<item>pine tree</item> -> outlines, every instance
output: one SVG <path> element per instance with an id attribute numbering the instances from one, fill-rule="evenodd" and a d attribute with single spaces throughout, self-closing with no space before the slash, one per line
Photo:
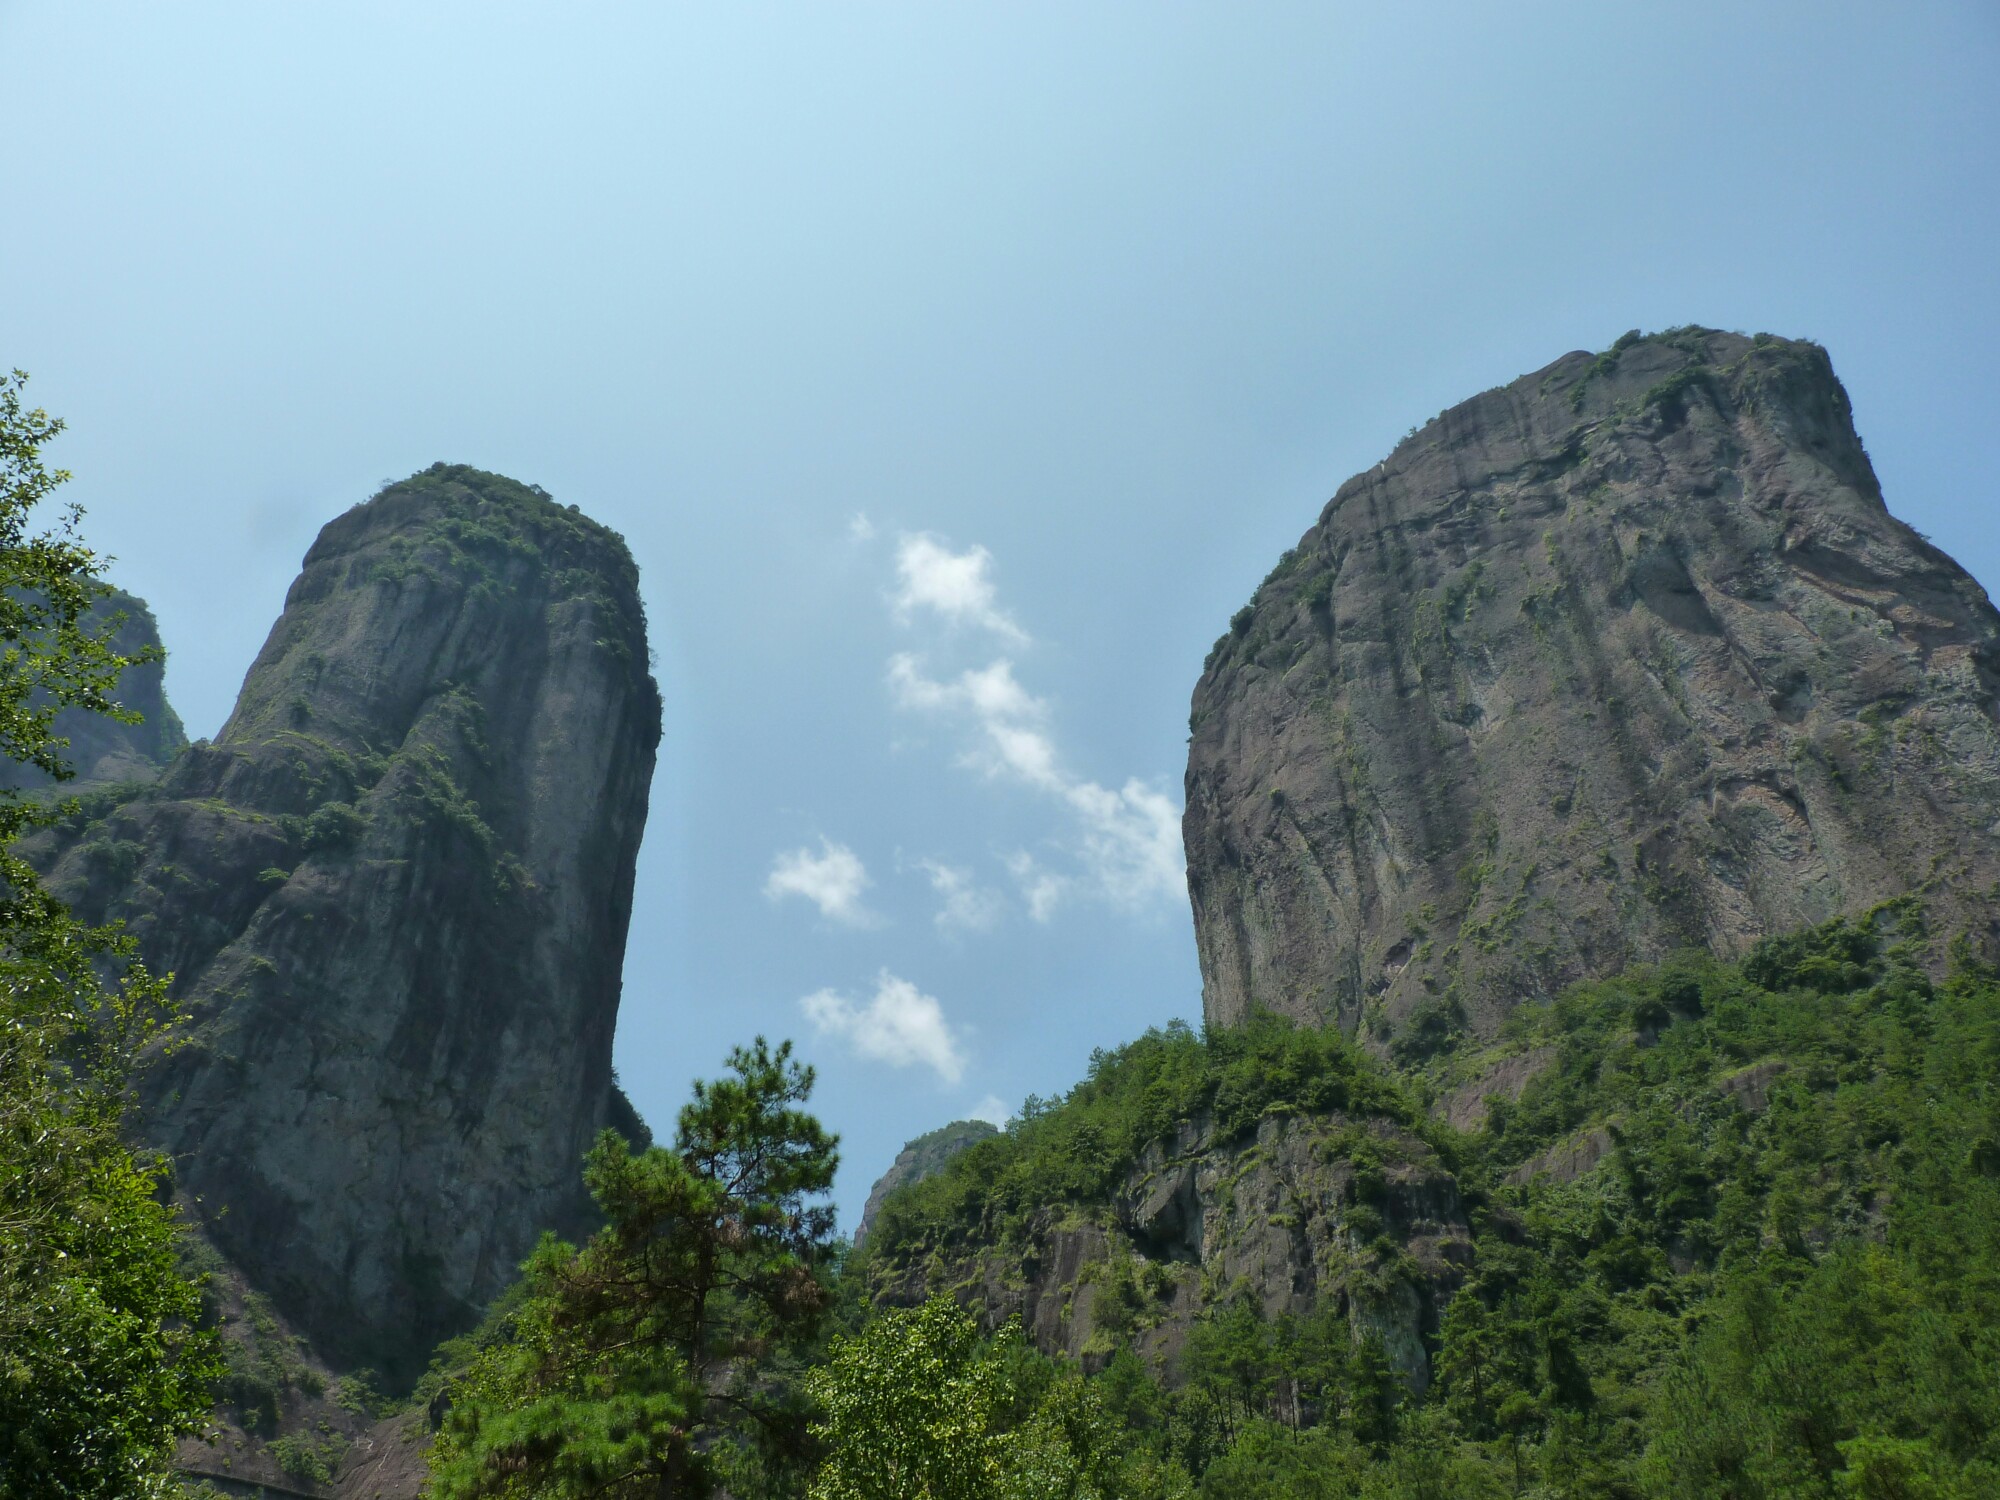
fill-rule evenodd
<path id="1" fill-rule="evenodd" d="M 827 1303 L 822 1266 L 833 1226 L 832 1209 L 822 1202 L 837 1164 L 836 1141 L 800 1106 L 810 1095 L 814 1073 L 762 1039 L 730 1054 L 731 1077 L 696 1085 L 694 1098 L 680 1113 L 674 1147 L 637 1151 L 606 1130 L 586 1158 L 585 1181 L 608 1222 L 582 1250 L 548 1237 L 525 1265 L 525 1283 L 452 1396 L 453 1406 L 431 1457 L 431 1493 L 443 1500 L 520 1496 L 694 1499 L 712 1494 L 767 1446 L 796 1447 L 803 1438 L 803 1417 L 784 1391 L 762 1375 L 759 1362 L 814 1329 Z"/>

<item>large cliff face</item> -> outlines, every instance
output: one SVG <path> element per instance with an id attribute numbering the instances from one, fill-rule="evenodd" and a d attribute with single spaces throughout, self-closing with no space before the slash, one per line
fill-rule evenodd
<path id="1" fill-rule="evenodd" d="M 1939 924 L 1993 943 L 1991 894 L 2000 875 L 2000 617 L 1965 571 L 1888 513 L 1825 352 L 1809 344 L 1683 329 L 1576 355 L 1446 412 L 1337 494 L 1217 645 L 1194 695 L 1184 834 L 1209 1023 L 1231 1025 L 1256 1006 L 1395 1038 L 1414 1052 L 1578 978 L 1684 946 L 1734 953 L 1753 939 L 1920 890 Z"/>
<path id="2" fill-rule="evenodd" d="M 633 880 L 660 723 L 633 563 L 616 535 L 532 490 L 488 473 L 439 465 L 354 508 L 321 532 L 219 738 L 190 748 L 153 789 L 40 837 L 52 887 L 91 920 L 124 919 L 154 969 L 171 971 L 195 1018 L 191 1041 L 158 1064 L 145 1091 L 143 1128 L 176 1158 L 179 1185 L 216 1243 L 336 1364 L 376 1366 L 393 1383 L 414 1374 L 439 1336 L 461 1327 L 508 1281 L 541 1229 L 580 1223 L 579 1161 L 596 1129 L 631 1121 L 611 1078 L 611 1049 Z"/>

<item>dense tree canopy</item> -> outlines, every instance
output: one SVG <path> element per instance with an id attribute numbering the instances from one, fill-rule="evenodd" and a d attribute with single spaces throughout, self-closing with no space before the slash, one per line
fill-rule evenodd
<path id="1" fill-rule="evenodd" d="M 547 1237 L 527 1263 L 524 1284 L 501 1311 L 467 1373 L 449 1388 L 450 1412 L 431 1457 L 431 1493 L 440 1497 L 699 1497 L 727 1484 L 737 1493 L 771 1465 L 782 1468 L 804 1440 L 804 1423 L 791 1386 L 773 1376 L 787 1345 L 812 1333 L 827 1303 L 823 1261 L 834 1220 L 824 1200 L 836 1165 L 835 1141 L 801 1108 L 813 1085 L 813 1071 L 792 1061 L 789 1042 L 772 1049 L 762 1039 L 730 1055 L 731 1076 L 700 1084 L 680 1115 L 674 1145 L 638 1151 L 607 1130 L 587 1157 L 584 1177 L 607 1223 L 582 1249 Z"/>
<path id="2" fill-rule="evenodd" d="M 1110 1194 L 1143 1143 L 1197 1110 L 1250 1124 L 1263 1112 L 1365 1108 L 1424 1135 L 1452 1166 L 1470 1213 L 1475 1252 L 1425 1343 L 1432 1379 L 1416 1393 L 1336 1309 L 1266 1319 L 1253 1297 L 1218 1285 L 1173 1362 L 1161 1369 L 1120 1348 L 1088 1383 L 1119 1429 L 1119 1447 L 1216 1500 L 1542 1495 L 1775 1500 L 1791 1496 L 1970 1497 L 2000 1488 L 2000 976 L 1960 948 L 1944 979 L 1914 902 L 1765 942 L 1737 965 L 1694 953 L 1593 983 L 1515 1013 L 1501 1036 L 1399 1069 L 1333 1037 L 1265 1021 L 1207 1038 L 1172 1029 L 1097 1058 L 1088 1080 L 885 1204 L 867 1251 L 907 1268 L 971 1242 L 1031 1247 L 1029 1211 L 1109 1222 Z M 1461 1136 L 1421 1117 L 1418 1102 L 1505 1057 L 1545 1059 L 1517 1099 L 1493 1098 L 1485 1127 Z M 1536 1162 L 1589 1135 L 1609 1146 L 1593 1171 L 1537 1173 Z"/>

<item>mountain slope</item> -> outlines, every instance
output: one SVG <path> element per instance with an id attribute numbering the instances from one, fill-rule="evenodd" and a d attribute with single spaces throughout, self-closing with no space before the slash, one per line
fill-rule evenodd
<path id="1" fill-rule="evenodd" d="M 1447 411 L 1341 490 L 1219 641 L 1194 695 L 1184 830 L 1208 1021 L 1233 1025 L 1259 1006 L 1388 1038 L 1416 1057 L 1464 1026 L 1486 1033 L 1519 1001 L 1689 945 L 1731 955 L 1756 940 L 1921 889 L 1941 925 L 1971 927 L 1990 951 L 2000 858 L 2000 617 L 1968 574 L 1888 512 L 1825 352 L 1810 344 L 1686 329 L 1563 360 Z"/>
<path id="2" fill-rule="evenodd" d="M 1098 1058 L 1078 1087 L 885 1200 L 854 1270 L 878 1306 L 949 1292 L 994 1323 L 1018 1314 L 1039 1348 L 1098 1367 L 1123 1450 L 1197 1481 L 1203 1496 L 1986 1494 L 1998 1481 L 2000 1125 L 1988 1080 L 2000 1062 L 2000 618 L 1971 577 L 1887 512 L 1823 350 L 1689 328 L 1576 356 L 1447 412 L 1341 491 L 1216 645 L 1194 696 L 1185 831 L 1207 1027 L 1168 1029 Z"/>
<path id="3" fill-rule="evenodd" d="M 1531 1056 L 1528 1080 L 1469 1133 L 1421 1118 L 1419 1098 L 1442 1108 L 1444 1073 L 1403 1074 L 1329 1028 L 1298 1028 L 1270 1015 L 1208 1034 L 1161 1032 L 1105 1056 L 1076 1090 L 888 1199 L 856 1271 L 877 1304 L 910 1305 L 941 1291 L 981 1309 L 991 1325 L 1018 1313 L 1038 1347 L 1096 1369 L 1118 1451 L 1182 1468 L 1214 1500 L 1558 1493 L 1595 1496 L 1988 1495 L 2000 1472 L 2000 1122 L 1989 1083 L 2000 1063 L 2000 974 L 1960 947 L 1949 977 L 1937 981 L 1914 902 L 1762 942 L 1738 965 L 1695 953 L 1611 976 L 1514 1011 L 1497 1037 L 1457 1060 L 1473 1073 Z"/>
<path id="4" fill-rule="evenodd" d="M 881 1205 L 890 1194 L 903 1186 L 932 1176 L 961 1151 L 998 1133 L 997 1128 L 984 1120 L 954 1121 L 907 1142 L 890 1166 L 871 1188 L 853 1237 L 854 1244 L 859 1245 L 866 1239 Z"/>

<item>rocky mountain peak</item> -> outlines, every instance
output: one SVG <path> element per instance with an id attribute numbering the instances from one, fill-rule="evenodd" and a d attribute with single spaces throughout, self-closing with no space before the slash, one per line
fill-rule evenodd
<path id="1" fill-rule="evenodd" d="M 1989 895 L 2000 876 L 2000 616 L 1965 570 L 1890 514 L 1826 352 L 1809 343 L 1688 328 L 1575 354 L 1443 413 L 1338 492 L 1217 643 L 1193 696 L 1184 831 L 1208 1022 L 1228 1026 L 1258 1008 L 1359 1029 L 1416 1056 L 1463 1028 L 1487 1029 L 1519 1001 L 1684 946 L 1735 954 L 1753 940 L 1919 891 L 1938 920 L 1993 944 Z"/>
<path id="2" fill-rule="evenodd" d="M 985 1120 L 964 1120 L 949 1123 L 907 1142 L 888 1169 L 871 1188 L 853 1238 L 857 1247 L 864 1242 L 883 1204 L 892 1193 L 907 1184 L 922 1181 L 935 1174 L 962 1151 L 999 1133 L 998 1128 Z"/>
<path id="3" fill-rule="evenodd" d="M 602 1125 L 639 1129 L 610 1074 L 633 875 L 661 721 L 633 562 L 618 536 L 534 489 L 476 469 L 436 464 L 329 523 L 313 547 L 219 737 L 189 748 L 154 787 L 110 804 L 100 799 L 34 849 L 56 889 L 90 920 L 123 919 L 155 971 L 171 971 L 195 1021 L 191 1041 L 156 1067 L 145 1094 L 143 1128 L 175 1157 L 180 1187 L 214 1242 L 337 1367 L 374 1366 L 394 1385 L 414 1376 L 439 1337 L 466 1326 L 505 1284 L 541 1230 L 583 1225 L 579 1158 Z"/>

